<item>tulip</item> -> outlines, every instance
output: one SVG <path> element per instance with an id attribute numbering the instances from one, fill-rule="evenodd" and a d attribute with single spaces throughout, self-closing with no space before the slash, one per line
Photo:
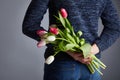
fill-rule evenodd
<path id="1" fill-rule="evenodd" d="M 48 33 L 44 30 L 37 30 L 36 33 L 40 36 L 42 36 L 46 33 Z"/>
<path id="2" fill-rule="evenodd" d="M 83 38 L 81 38 L 80 41 L 81 47 L 84 43 L 85 45 L 85 39 Z"/>
<path id="3" fill-rule="evenodd" d="M 45 62 L 47 64 L 51 64 L 54 60 L 54 55 L 53 57 L 52 55 L 48 57 Z"/>
<path id="4" fill-rule="evenodd" d="M 50 32 L 56 35 L 59 34 L 58 28 L 54 27 L 50 27 Z"/>
<path id="5" fill-rule="evenodd" d="M 40 40 L 42 41 L 38 42 L 37 47 L 39 48 L 46 45 L 46 41 L 44 40 Z"/>
<path id="6" fill-rule="evenodd" d="M 77 34 L 78 36 L 82 36 L 83 32 L 82 34 L 82 31 L 78 31 Z"/>
<path id="7" fill-rule="evenodd" d="M 60 12 L 63 18 L 67 18 L 68 15 L 66 10 L 63 8 L 61 8 Z"/>
<path id="8" fill-rule="evenodd" d="M 56 39 L 57 38 L 53 35 L 47 37 L 47 41 L 55 41 Z"/>

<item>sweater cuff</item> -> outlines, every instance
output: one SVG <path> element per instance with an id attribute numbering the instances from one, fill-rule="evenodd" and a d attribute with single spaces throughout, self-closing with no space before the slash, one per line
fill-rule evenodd
<path id="1" fill-rule="evenodd" d="M 106 44 L 102 42 L 104 41 L 100 40 L 100 38 L 98 39 L 94 42 L 97 46 L 99 48 L 99 52 L 101 52 L 105 50 L 106 49 L 105 45 Z"/>

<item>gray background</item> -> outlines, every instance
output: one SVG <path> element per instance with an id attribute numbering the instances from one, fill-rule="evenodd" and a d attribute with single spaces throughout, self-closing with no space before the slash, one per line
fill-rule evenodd
<path id="1" fill-rule="evenodd" d="M 31 0 L 0 0 L 0 80 L 42 80 L 43 78 L 43 67 L 44 61 L 43 54 L 44 56 L 44 51 L 46 47 L 43 47 L 39 49 L 36 46 L 36 41 L 22 34 L 22 23 L 24 15 L 29 4 Z M 108 67 L 102 72 L 104 73 L 103 80 L 120 80 L 120 73 L 119 75 L 120 69 L 120 64 L 119 60 L 120 52 L 120 39 L 116 41 L 114 45 L 102 53 L 102 59 L 101 59 Z M 42 24 L 43 27 L 44 25 L 47 30 L 48 22 L 48 15 L 47 13 L 44 17 Z M 119 12 L 120 14 L 120 7 L 119 5 L 120 1 L 118 0 L 114 0 L 114 1 Z M 99 22 L 100 30 L 102 30 L 102 26 Z"/>

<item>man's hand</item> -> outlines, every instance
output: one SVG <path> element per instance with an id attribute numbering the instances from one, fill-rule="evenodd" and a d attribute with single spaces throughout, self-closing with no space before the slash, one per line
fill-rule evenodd
<path id="1" fill-rule="evenodd" d="M 82 54 L 80 53 L 69 51 L 67 51 L 67 55 L 68 54 L 72 57 L 74 58 L 72 59 L 76 59 L 75 60 L 80 62 L 84 64 L 89 64 L 91 62 L 92 58 L 91 57 L 85 58 L 84 58 Z M 91 50 L 90 54 L 94 54 L 94 55 L 98 53 L 99 51 L 99 49 L 96 44 L 93 44 L 91 48 Z"/>
<path id="2" fill-rule="evenodd" d="M 92 59 L 93 58 L 87 57 L 89 58 L 84 58 L 82 54 L 80 53 L 75 52 L 67 51 L 67 55 L 68 53 L 72 58 L 73 56 L 73 59 L 80 62 L 84 64 L 89 64 Z"/>

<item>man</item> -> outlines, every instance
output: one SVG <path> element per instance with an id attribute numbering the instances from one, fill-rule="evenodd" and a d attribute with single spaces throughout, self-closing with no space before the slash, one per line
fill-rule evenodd
<path id="1" fill-rule="evenodd" d="M 83 32 L 83 36 L 86 40 L 88 42 L 92 45 L 91 52 L 90 54 L 95 54 L 99 59 L 100 57 L 100 52 L 103 51 L 109 47 L 119 38 L 120 34 L 120 21 L 116 10 L 111 0 L 32 0 L 29 6 L 24 19 L 23 24 L 23 33 L 28 36 L 38 41 L 40 41 L 40 37 L 36 34 L 36 31 L 41 30 L 43 30 L 48 31 L 41 26 L 40 25 L 43 18 L 43 16 L 46 12 L 47 9 L 49 9 L 49 25 L 55 24 L 59 24 L 56 22 L 56 18 L 52 15 L 57 15 L 59 9 L 64 8 L 67 10 L 68 14 L 68 18 L 71 23 L 73 27 L 75 32 L 76 32 L 79 30 L 81 30 Z M 56 60 L 50 65 L 46 65 L 45 63 L 44 76 L 44 80 L 101 80 L 100 74 L 96 72 L 93 74 L 91 74 L 85 64 L 89 64 L 89 63 L 91 60 L 91 58 L 86 58 L 84 59 L 82 55 L 75 52 L 71 52 L 70 51 L 66 52 L 61 52 L 59 53 L 61 54 L 56 56 Z M 53 47 L 54 46 L 50 44 L 46 44 L 47 48 L 45 54 L 45 58 L 46 58 L 54 53 Z M 104 26 L 104 28 L 100 36 L 98 36 L 98 19 L 101 18 Z"/>

